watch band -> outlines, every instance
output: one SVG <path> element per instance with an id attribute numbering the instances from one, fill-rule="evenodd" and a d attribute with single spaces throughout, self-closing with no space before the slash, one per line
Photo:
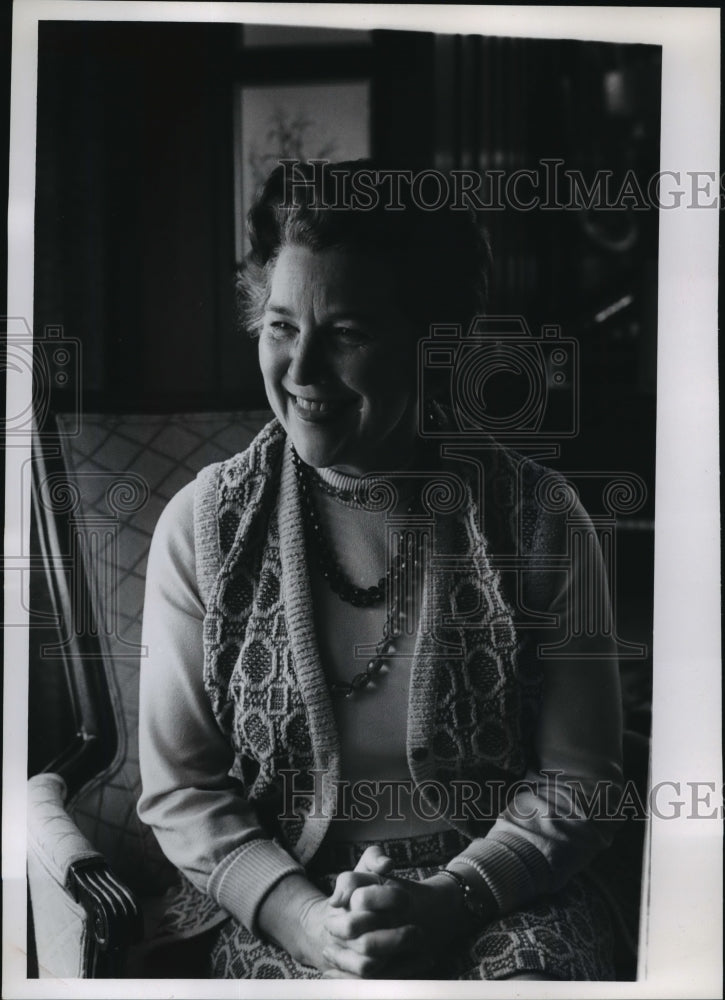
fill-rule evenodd
<path id="1" fill-rule="evenodd" d="M 462 892 L 464 908 L 468 914 L 478 919 L 485 917 L 485 905 L 477 896 L 475 892 L 471 886 L 462 875 L 449 869 L 441 869 L 439 874 L 445 875 L 452 879 L 458 885 Z"/>
<path id="2" fill-rule="evenodd" d="M 482 881 L 487 890 L 491 895 L 491 900 L 494 905 L 498 906 L 498 900 L 490 884 L 485 868 L 478 862 L 472 858 L 464 855 L 459 855 L 455 860 L 456 864 L 466 865 L 475 871 Z"/>

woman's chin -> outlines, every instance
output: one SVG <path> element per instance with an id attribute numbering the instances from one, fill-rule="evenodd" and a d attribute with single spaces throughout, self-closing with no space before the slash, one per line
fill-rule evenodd
<path id="1" fill-rule="evenodd" d="M 286 412 L 284 425 L 291 442 L 302 461 L 314 468 L 333 468 L 346 474 L 359 476 L 374 471 L 405 468 L 409 465 L 415 442 L 406 436 L 402 447 L 393 448 L 393 442 L 381 435 L 373 436 L 370 429 L 364 429 L 348 414 L 325 420 L 310 421 L 299 418 L 297 414 Z"/>
<path id="2" fill-rule="evenodd" d="M 315 468 L 325 468 L 344 460 L 350 451 L 343 427 L 339 426 L 339 421 L 304 421 L 291 414 L 285 421 L 287 434 L 299 457 L 308 465 Z"/>
<path id="3" fill-rule="evenodd" d="M 323 435 L 315 434 L 290 434 L 290 439 L 297 453 L 304 463 L 314 468 L 326 468 L 338 464 L 341 455 L 346 450 L 335 446 L 335 442 L 322 440 Z"/>

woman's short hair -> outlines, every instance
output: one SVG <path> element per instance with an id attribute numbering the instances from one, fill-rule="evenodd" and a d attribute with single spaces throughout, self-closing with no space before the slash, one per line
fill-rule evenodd
<path id="1" fill-rule="evenodd" d="M 369 255 L 392 269 L 400 295 L 399 305 L 421 335 L 426 334 L 431 324 L 458 325 L 465 329 L 473 317 L 485 311 L 491 255 L 483 231 L 469 206 L 445 202 L 432 207 L 421 200 L 422 188 L 412 171 L 384 170 L 368 159 L 326 164 L 321 161 L 309 162 L 284 161 L 274 169 L 260 190 L 248 214 L 247 225 L 251 249 L 239 274 L 238 291 L 243 328 L 252 335 L 260 333 L 274 263 L 284 245 L 301 245 L 316 251 L 338 248 Z M 435 183 L 434 171 L 426 172 Z"/>

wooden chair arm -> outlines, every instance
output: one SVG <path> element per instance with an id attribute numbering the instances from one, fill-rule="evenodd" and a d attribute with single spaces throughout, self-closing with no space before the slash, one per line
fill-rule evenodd
<path id="1" fill-rule="evenodd" d="M 28 838 L 29 868 L 39 966 L 52 974 L 59 960 L 57 943 L 66 931 L 65 927 L 54 928 L 47 918 L 63 893 L 82 908 L 85 915 L 79 935 L 78 947 L 82 953 L 77 961 L 80 974 L 98 978 L 109 978 L 121 975 L 127 949 L 143 937 L 143 920 L 140 908 L 133 894 L 115 875 L 104 858 L 83 835 L 65 809 L 66 785 L 58 774 L 42 774 L 30 779 L 28 802 Z"/>

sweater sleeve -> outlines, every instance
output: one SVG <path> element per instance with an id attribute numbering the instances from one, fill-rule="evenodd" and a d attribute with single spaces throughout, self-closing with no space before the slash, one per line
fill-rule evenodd
<path id="1" fill-rule="evenodd" d="M 524 590 L 538 606 L 529 608 L 554 614 L 557 625 L 531 636 L 531 655 L 538 656 L 543 684 L 538 727 L 534 743 L 534 758 L 517 791 L 486 836 L 475 840 L 448 865 L 481 890 L 493 912 L 509 913 L 537 896 L 560 889 L 572 875 L 586 867 L 613 838 L 613 822 L 606 817 L 606 803 L 616 802 L 622 781 L 621 760 L 622 718 L 618 667 L 614 642 L 606 627 L 588 636 L 577 619 L 584 599 L 599 601 L 607 616 L 608 592 L 606 573 L 594 528 L 581 506 L 574 511 L 585 546 L 575 546 L 569 570 L 554 573 L 534 571 L 530 580 L 524 580 Z M 567 548 L 565 518 L 549 519 L 545 552 L 563 554 Z M 542 647 L 566 640 L 566 657 L 541 656 Z"/>
<path id="2" fill-rule="evenodd" d="M 225 909 L 251 930 L 255 927 L 257 909 L 268 892 L 286 875 L 303 869 L 261 826 L 253 806 L 245 800 L 239 785 L 231 779 L 232 749 L 217 725 L 204 689 L 202 632 L 204 612 L 196 579 L 194 541 L 194 482 L 172 499 L 160 517 L 152 542 L 148 561 L 142 642 L 147 651 L 141 665 L 139 739 L 142 792 L 138 805 L 139 818 L 151 826 L 166 856 L 198 888 L 207 892 Z"/>

